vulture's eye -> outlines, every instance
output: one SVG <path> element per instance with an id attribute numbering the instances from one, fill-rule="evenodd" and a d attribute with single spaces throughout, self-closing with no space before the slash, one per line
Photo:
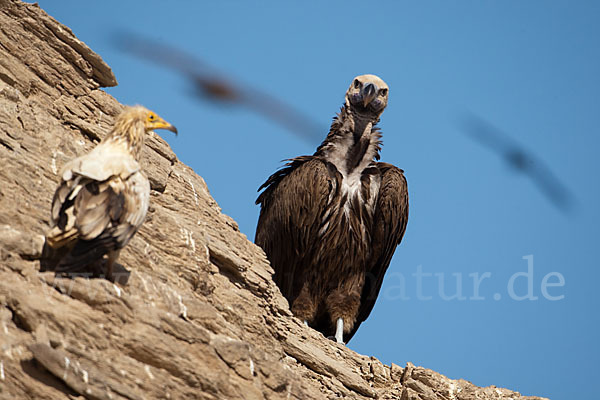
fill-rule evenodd
<path id="1" fill-rule="evenodd" d="M 153 120 L 154 122 L 155 116 L 154 114 L 150 114 L 148 117 L 148 120 L 152 122 Z"/>
<path id="2" fill-rule="evenodd" d="M 359 88 L 360 86 L 361 85 L 359 80 L 355 79 L 353 83 L 355 88 Z"/>
<path id="3" fill-rule="evenodd" d="M 379 95 L 384 96 L 386 96 L 388 92 L 388 89 L 386 88 L 381 89 L 379 91 Z"/>

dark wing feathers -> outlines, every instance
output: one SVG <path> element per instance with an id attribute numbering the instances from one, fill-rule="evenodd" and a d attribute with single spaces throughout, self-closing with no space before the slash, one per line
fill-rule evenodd
<path id="1" fill-rule="evenodd" d="M 361 298 L 361 303 L 355 325 L 350 333 L 344 338 L 348 341 L 351 339 L 362 322 L 366 320 L 374 306 L 383 281 L 384 276 L 397 246 L 401 241 L 406 229 L 408 218 L 408 192 L 407 183 L 402 170 L 390 164 L 379 162 L 377 165 L 382 175 L 378 199 L 372 227 L 372 250 L 371 257 L 373 261 L 367 272 Z"/>
<path id="2" fill-rule="evenodd" d="M 61 259 L 55 271 L 64 272 L 74 272 L 82 270 L 87 266 L 99 260 L 110 251 L 120 248 L 118 241 L 108 232 L 104 232 L 103 234 L 92 240 L 85 240 L 81 239 L 77 241 L 71 251 L 67 253 L 65 257 Z"/>
<path id="3" fill-rule="evenodd" d="M 317 250 L 320 225 L 331 192 L 335 186 L 335 180 L 331 177 L 327 165 L 322 161 L 307 155 L 291 160 L 289 164 L 271 176 L 263 186 L 265 189 L 256 202 L 262 205 L 256 233 L 255 242 L 268 254 L 275 272 L 274 279 L 288 300 L 295 298 L 300 287 L 293 284 L 303 281 L 302 276 L 304 272 L 301 267 L 307 260 L 314 259 Z"/>
<path id="4" fill-rule="evenodd" d="M 278 185 L 280 181 L 294 170 L 304 163 L 313 159 L 313 156 L 300 156 L 295 158 L 286 160 L 284 160 L 289 162 L 282 168 L 281 168 L 274 173 L 259 187 L 258 191 L 265 189 L 259 196 L 254 204 L 261 204 L 264 209 L 266 203 L 268 203 L 270 198 L 272 198 L 272 192 Z"/>
<path id="5" fill-rule="evenodd" d="M 100 182 L 79 175 L 72 180 L 62 182 L 55 194 L 52 207 L 52 220 L 55 225 L 48 236 L 48 242 L 54 249 L 63 248 L 70 249 L 57 264 L 57 271 L 74 271 L 101 259 L 104 254 L 123 248 L 135 233 L 143 221 L 148 207 L 149 185 L 147 179 L 138 171 L 126 179 L 114 176 L 105 181 Z"/>

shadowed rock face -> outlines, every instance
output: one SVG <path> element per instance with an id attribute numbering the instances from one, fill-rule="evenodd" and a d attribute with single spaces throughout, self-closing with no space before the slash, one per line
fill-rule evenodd
<path id="1" fill-rule="evenodd" d="M 288 305 L 271 279 L 272 271 L 262 251 L 246 239 L 232 219 L 221 213 L 201 177 L 179 161 L 165 142 L 156 135 L 147 141 L 142 160 L 152 186 L 151 204 L 146 222 L 118 260 L 130 273 L 127 284 L 121 287 L 102 279 L 62 279 L 40 269 L 39 257 L 48 223 L 51 198 L 64 162 L 91 149 L 109 128 L 122 106 L 99 87 L 117 85 L 111 69 L 69 30 L 37 7 L 14 0 L 0 0 L 0 219 L 0 399 L 55 399 L 82 396 L 92 399 L 196 398 L 201 399 L 317 399 L 342 397 L 394 399 L 521 399 L 518 393 L 493 387 L 479 388 L 463 380 L 451 380 L 425 368 L 388 366 L 329 341 L 291 316 Z"/>

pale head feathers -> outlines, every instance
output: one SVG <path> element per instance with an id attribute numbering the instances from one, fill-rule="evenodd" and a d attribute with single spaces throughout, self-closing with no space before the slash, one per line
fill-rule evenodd
<path id="1" fill-rule="evenodd" d="M 113 128 L 104 141 L 113 140 L 125 140 L 131 152 L 137 157 L 141 150 L 146 133 L 155 129 L 165 129 L 173 132 L 177 134 L 177 129 L 172 125 L 160 117 L 155 113 L 142 106 L 127 106 L 116 118 Z"/>
<path id="2" fill-rule="evenodd" d="M 346 94 L 346 105 L 351 112 L 358 115 L 363 115 L 369 117 L 376 117 L 377 120 L 388 104 L 389 87 L 382 79 L 375 75 L 369 74 L 354 77 Z"/>

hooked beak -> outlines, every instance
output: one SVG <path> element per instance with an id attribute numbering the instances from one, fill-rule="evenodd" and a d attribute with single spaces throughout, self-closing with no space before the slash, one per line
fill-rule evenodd
<path id="1" fill-rule="evenodd" d="M 172 132 L 176 135 L 178 134 L 177 128 L 169 123 L 162 119 L 158 119 L 160 120 L 155 121 L 153 125 L 153 129 L 163 129 L 168 130 Z"/>
<path id="2" fill-rule="evenodd" d="M 375 87 L 372 83 L 369 83 L 363 87 L 361 91 L 363 103 L 364 108 L 365 107 L 376 97 L 377 91 Z"/>

